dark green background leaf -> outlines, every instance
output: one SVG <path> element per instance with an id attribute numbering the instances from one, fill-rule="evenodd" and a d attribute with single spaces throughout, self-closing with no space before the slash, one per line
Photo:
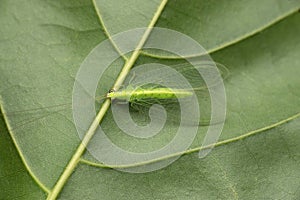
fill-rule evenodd
<path id="1" fill-rule="evenodd" d="M 0 123 L 0 161 L 1 159 L 0 166 L 0 186 L 1 188 L 0 199 L 42 199 L 46 197 L 45 193 L 42 191 L 34 181 L 24 166 L 12 141 L 7 130 L 7 129 L 3 118 L 1 114 Z"/>

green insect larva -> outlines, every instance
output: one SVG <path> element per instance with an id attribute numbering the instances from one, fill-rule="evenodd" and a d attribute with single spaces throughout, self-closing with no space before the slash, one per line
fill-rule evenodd
<path id="1" fill-rule="evenodd" d="M 108 93 L 106 97 L 114 99 L 127 100 L 127 101 L 131 102 L 148 99 L 168 99 L 183 98 L 188 97 L 193 95 L 193 92 L 187 90 L 179 89 L 175 89 L 165 88 L 161 87 L 161 88 L 146 89 L 140 88 L 135 89 L 129 88 L 114 92 L 114 91 Z"/>

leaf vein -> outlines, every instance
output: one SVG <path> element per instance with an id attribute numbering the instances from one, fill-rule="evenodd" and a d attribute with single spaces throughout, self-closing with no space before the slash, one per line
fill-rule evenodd
<path id="1" fill-rule="evenodd" d="M 165 156 L 159 158 L 146 161 L 145 162 L 135 163 L 128 165 L 106 165 L 102 163 L 98 163 L 81 158 L 80 161 L 81 162 L 88 165 L 96 167 L 105 168 L 128 168 L 140 166 L 157 162 L 171 158 L 178 156 L 197 152 L 204 149 L 210 148 L 214 146 L 216 147 L 220 146 L 234 142 L 236 142 L 249 137 L 277 127 L 293 120 L 300 117 L 300 111 L 299 113 L 275 123 L 268 126 L 263 127 L 249 132 L 239 136 L 224 140 L 207 146 L 202 146 L 194 148 L 181 152 L 179 152 Z"/>
<path id="2" fill-rule="evenodd" d="M 12 131 L 12 127 L 11 127 L 5 114 L 6 113 L 5 110 L 2 105 L 3 105 L 1 98 L 0 99 L 0 111 L 3 117 L 5 124 L 7 128 L 7 130 L 14 144 L 19 156 L 20 156 L 21 160 L 29 174 L 33 179 L 36 184 L 44 191 L 48 193 L 50 192 L 50 189 L 45 186 L 33 172 L 30 168 L 30 167 L 26 161 L 26 160 L 23 153 L 19 147 L 18 143 L 14 135 L 14 132 Z"/>

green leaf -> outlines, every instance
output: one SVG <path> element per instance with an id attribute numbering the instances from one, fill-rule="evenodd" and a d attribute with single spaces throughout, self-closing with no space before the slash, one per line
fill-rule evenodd
<path id="1" fill-rule="evenodd" d="M 197 41 L 209 52 L 213 52 L 240 41 L 259 32 L 295 12 L 299 9 L 299 0 L 284 1 L 278 0 L 264 0 L 266 1 L 254 0 L 250 1 L 244 0 L 234 0 L 228 1 L 224 0 L 218 1 L 194 0 L 187 1 L 185 0 L 177 0 L 175 1 L 169 1 L 161 16 L 158 21 L 157 26 L 172 29 L 184 33 Z M 132 0 L 121 3 L 117 0 L 108 1 L 100 0 L 96 0 L 103 25 L 106 26 L 107 34 L 112 35 L 134 28 L 147 26 L 159 2 L 160 1 L 140 1 Z"/>
<path id="2" fill-rule="evenodd" d="M 7 130 L 2 114 L 1 113 L 0 124 L 0 160 L 1 158 L 0 167 L 0 186 L 2 189 L 0 195 L 0 199 L 42 199 L 46 196 L 44 192 L 36 184 L 24 166 L 12 141 Z"/>
<path id="3" fill-rule="evenodd" d="M 1 20 L 0 24 L 2 32 L 0 49 L 1 75 L 1 105 L 6 112 L 25 110 L 67 103 L 71 103 L 72 89 L 76 72 L 80 64 L 93 47 L 105 38 L 100 29 L 97 16 L 91 2 L 83 1 L 68 1 L 63 4 L 59 1 L 36 1 L 5 1 L 1 9 Z M 41 118 L 41 113 L 32 112 L 19 115 L 6 116 L 11 136 L 15 138 L 20 152 L 24 155 L 26 163 L 36 177 L 49 189 L 53 186 L 79 143 L 79 139 L 74 126 L 70 109 L 59 112 L 55 110 L 50 113 L 44 110 L 42 114 L 47 116 Z"/>
<path id="4" fill-rule="evenodd" d="M 97 199 L 100 197 L 103 199 L 295 199 L 299 196 L 300 176 L 298 168 L 300 161 L 300 152 L 299 138 L 300 120 L 298 119 L 290 123 L 283 125 L 271 130 L 235 143 L 231 143 L 214 149 L 210 155 L 199 161 L 198 154 L 185 155 L 173 164 L 161 170 L 145 174 L 135 174 L 123 173 L 116 171 L 92 167 L 84 164 L 80 165 L 67 184 L 62 193 L 61 199 L 83 199 L 87 196 L 92 199 Z"/>
<path id="5" fill-rule="evenodd" d="M 298 10 L 299 6 L 299 1 L 289 1 L 283 2 L 279 0 L 268 0 L 262 1 L 256 0 L 252 1 L 242 0 L 225 1 L 227 0 L 216 1 L 194 0 L 187 2 L 183 0 L 179 1 L 170 1 L 168 7 L 162 15 L 158 24 L 160 26 L 170 28 L 184 33 L 190 36 L 197 41 L 210 52 L 221 49 L 229 45 L 240 41 L 252 35 L 257 33 Z"/>
<path id="6" fill-rule="evenodd" d="M 225 85 L 227 93 L 228 110 L 226 123 L 218 145 L 206 158 L 199 160 L 196 153 L 186 155 L 167 168 L 147 174 L 130 174 L 103 168 L 86 152 L 72 175 L 63 186 L 63 190 L 60 194 L 60 199 L 132 199 L 239 199 L 295 199 L 299 194 L 299 144 L 298 140 L 300 103 L 299 57 L 300 47 L 300 17 L 298 13 L 293 14 L 300 6 L 300 1 L 276 1 L 252 2 L 244 1 L 221 2 L 207 1 L 195 4 L 184 1 L 170 1 L 160 17 L 157 25 L 181 31 L 194 38 L 210 51 L 221 49 L 212 54 L 213 59 L 227 67 L 231 74 Z M 55 105 L 71 103 L 74 78 L 81 63 L 92 49 L 112 33 L 116 33 L 135 27 L 148 26 L 161 2 L 119 1 L 98 1 L 94 3 L 82 0 L 54 1 L 46 1 L 36 0 L 16 2 L 5 0 L 0 8 L 0 89 L 1 99 L 0 103 L 8 131 L 15 144 L 5 137 L 1 141 L 0 154 L 2 158 L 0 168 L 2 178 L 0 182 L 3 190 L 1 198 L 16 198 L 25 199 L 40 198 L 53 189 L 80 143 L 72 118 L 72 111 L 63 107 L 48 107 Z M 137 142 L 123 137 L 121 131 L 113 125 L 109 112 L 102 124 L 103 130 L 109 130 L 109 137 L 117 144 L 127 147 Z M 118 60 L 117 67 L 106 73 L 109 81 L 105 82 L 108 88 L 116 77 L 123 61 Z M 158 62 L 178 62 L 149 57 L 145 55 L 139 57 L 139 64 L 150 60 Z M 203 137 L 200 133 L 189 152 L 196 152 Z M 150 147 L 169 141 L 171 136 L 164 135 L 162 142 L 158 139 L 147 145 Z M 24 160 L 23 167 L 14 151 L 15 157 L 7 157 L 14 148 Z M 21 173 L 18 178 L 8 171 L 9 169 Z M 265 28 L 264 31 L 249 38 L 245 38 Z M 136 150 L 142 150 L 144 143 L 140 143 Z M 22 110 L 28 110 L 24 112 L 9 113 Z M 25 169 L 32 175 L 31 180 Z M 233 42 L 237 44 L 225 48 Z M 102 25 L 99 21 L 99 17 L 103 19 Z M 42 110 L 31 110 L 42 107 Z M 21 187 L 25 181 L 27 186 Z M 276 24 L 280 18 L 285 18 Z"/>
<path id="7" fill-rule="evenodd" d="M 103 25 L 107 31 L 106 34 L 110 35 L 114 35 L 121 32 L 139 27 L 147 27 L 157 9 L 161 2 L 160 0 L 148 1 L 140 1 L 136 0 L 120 1 L 114 0 L 110 1 L 100 0 L 94 0 L 100 18 L 101 18 Z"/>

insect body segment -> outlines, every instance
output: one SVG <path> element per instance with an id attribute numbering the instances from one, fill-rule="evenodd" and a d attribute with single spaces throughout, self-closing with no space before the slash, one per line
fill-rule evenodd
<path id="1" fill-rule="evenodd" d="M 109 98 L 113 98 L 122 100 L 126 100 L 130 102 L 138 101 L 144 99 L 170 99 L 183 98 L 188 97 L 193 95 L 193 92 L 187 90 L 179 89 L 173 89 L 160 87 L 160 88 L 145 89 L 141 88 L 134 89 L 128 88 L 119 91 L 113 92 L 108 93 L 107 96 Z"/>

